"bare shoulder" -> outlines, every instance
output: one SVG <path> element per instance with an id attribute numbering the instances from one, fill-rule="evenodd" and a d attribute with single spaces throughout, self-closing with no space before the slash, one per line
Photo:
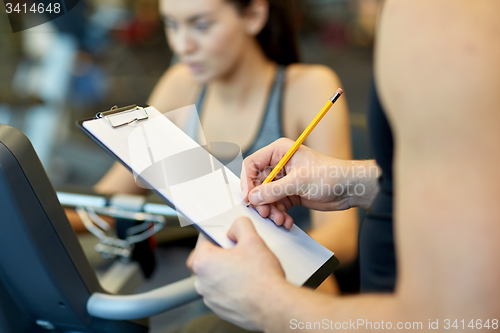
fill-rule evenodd
<path id="1" fill-rule="evenodd" d="M 387 109 L 389 117 L 405 135 L 434 124 L 436 128 L 435 135 L 442 135 L 442 129 L 449 131 L 455 128 L 462 127 L 473 130 L 470 122 L 478 123 L 483 122 L 488 126 L 490 116 L 497 117 L 489 106 L 498 103 L 498 88 L 500 84 L 500 69 L 497 62 L 500 57 L 500 44 L 497 39 L 500 32 L 500 22 L 496 14 L 500 9 L 500 2 L 493 0 L 486 0 L 472 4 L 468 2 L 423 0 L 418 2 L 406 1 L 387 1 L 384 6 L 376 49 L 376 78 L 382 100 Z M 458 137 L 467 138 L 462 131 Z M 422 139 L 418 134 L 412 137 Z M 414 36 L 410 41 L 406 36 Z M 427 137 L 434 141 L 436 137 Z M 452 120 L 455 126 L 450 126 Z"/>
<path id="2" fill-rule="evenodd" d="M 164 73 L 156 85 L 149 99 L 148 104 L 153 106 L 162 112 L 167 112 L 195 103 L 194 102 L 201 85 L 194 80 L 187 66 L 179 63 L 172 66 Z"/>
<path id="3" fill-rule="evenodd" d="M 288 91 L 291 96 L 303 95 L 313 90 L 320 89 L 325 86 L 335 86 L 340 84 L 340 81 L 336 73 L 329 67 L 322 65 L 298 64 L 292 64 L 287 67 L 286 77 L 286 82 Z"/>
<path id="4" fill-rule="evenodd" d="M 287 69 L 286 91 L 284 95 L 283 118 L 284 132 L 286 136 L 295 138 L 299 136 L 326 103 L 335 93 L 338 88 L 342 86 L 340 80 L 334 71 L 328 67 L 320 65 L 292 64 Z M 305 144 L 322 153 L 341 158 L 351 158 L 348 108 L 346 98 L 341 98 L 336 103 L 329 114 L 315 130 L 315 134 L 308 137 Z"/>
<path id="5" fill-rule="evenodd" d="M 341 85 L 340 80 L 335 72 L 329 67 L 322 65 L 292 64 L 287 67 L 285 91 L 284 96 L 284 102 L 285 126 L 289 128 L 297 127 L 302 128 L 307 125 L 312 118 L 322 107 L 329 98 L 333 96 L 335 92 Z M 347 108 L 343 101 L 339 101 L 339 107 Z"/>
<path id="6" fill-rule="evenodd" d="M 334 94 L 337 88 L 341 86 L 340 80 L 334 71 L 328 67 L 323 65 L 293 64 L 287 67 L 286 78 L 286 90 L 284 95 L 285 103 L 285 109 L 289 109 L 292 113 L 294 109 L 300 110 L 304 110 L 304 107 L 311 108 L 318 107 Z"/>

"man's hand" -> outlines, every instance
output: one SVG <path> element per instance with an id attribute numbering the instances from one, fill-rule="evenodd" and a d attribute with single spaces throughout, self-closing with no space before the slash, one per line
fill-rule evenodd
<path id="1" fill-rule="evenodd" d="M 235 220 L 228 233 L 229 238 L 237 243 L 232 249 L 223 249 L 215 245 L 200 234 L 194 253 L 188 259 L 187 265 L 197 276 L 195 284 L 196 291 L 204 298 L 204 303 L 222 318 L 246 329 L 253 330 L 262 330 L 258 323 L 262 322 L 264 314 L 260 311 L 263 298 L 263 291 L 272 289 L 282 285 L 287 284 L 280 263 L 256 232 L 252 222 L 247 218 L 242 217 Z"/>
<path id="2" fill-rule="evenodd" d="M 364 208 L 370 205 L 378 190 L 377 179 L 379 175 L 379 169 L 373 161 L 354 161 L 338 159 L 326 156 L 302 145 L 279 173 L 273 182 L 261 185 L 267 176 L 294 143 L 292 140 L 282 138 L 256 152 L 244 160 L 241 178 L 241 184 L 245 200 L 255 206 L 260 214 L 264 217 L 271 215 L 285 221 L 285 227 L 290 228 L 292 223 L 286 218 L 279 217 L 279 212 L 285 212 L 293 206 L 301 205 L 315 210 L 330 211 L 344 210 L 355 206 Z M 275 209 L 270 205 L 274 203 Z"/>

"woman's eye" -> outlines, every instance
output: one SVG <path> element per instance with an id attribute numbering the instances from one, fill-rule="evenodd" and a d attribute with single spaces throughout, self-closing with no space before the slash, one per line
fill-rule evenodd
<path id="1" fill-rule="evenodd" d="M 168 19 L 166 19 L 165 22 L 165 26 L 170 29 L 176 29 L 177 27 L 177 23 L 175 21 Z"/>
<path id="2" fill-rule="evenodd" d="M 195 27 L 197 29 L 203 31 L 207 30 L 210 26 L 210 23 L 208 22 L 196 22 Z"/>

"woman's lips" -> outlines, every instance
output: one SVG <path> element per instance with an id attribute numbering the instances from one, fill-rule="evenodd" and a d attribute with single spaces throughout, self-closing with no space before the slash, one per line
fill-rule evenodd
<path id="1" fill-rule="evenodd" d="M 204 67 L 202 64 L 196 63 L 187 63 L 187 65 L 193 73 L 198 73 L 202 71 L 203 71 Z"/>

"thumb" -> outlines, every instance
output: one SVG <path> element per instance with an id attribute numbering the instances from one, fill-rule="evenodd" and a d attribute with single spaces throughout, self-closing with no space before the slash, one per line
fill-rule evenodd
<path id="1" fill-rule="evenodd" d="M 290 175 L 288 175 L 280 179 L 273 181 L 269 183 L 261 185 L 255 188 L 250 191 L 248 197 L 249 201 L 252 205 L 257 206 L 265 204 L 275 203 L 284 198 L 289 196 L 298 195 L 299 191 L 299 183 L 297 178 Z"/>
<path id="2" fill-rule="evenodd" d="M 241 242 L 249 238 L 255 237 L 259 237 L 257 233 L 253 224 L 249 218 L 245 217 L 239 217 L 234 221 L 232 225 L 228 231 L 227 236 L 236 243 Z"/>

